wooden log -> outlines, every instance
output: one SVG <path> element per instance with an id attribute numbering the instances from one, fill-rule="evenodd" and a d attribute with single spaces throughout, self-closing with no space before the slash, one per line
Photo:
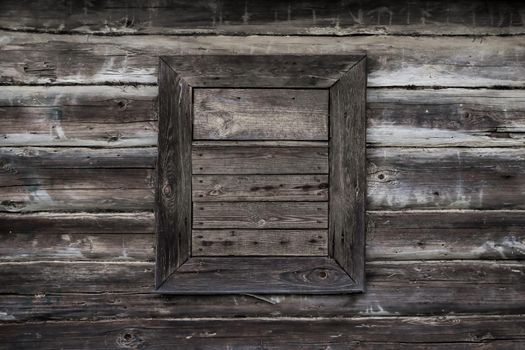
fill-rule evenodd
<path id="1" fill-rule="evenodd" d="M 232 317 L 293 316 L 297 317 L 352 316 L 440 315 L 455 314 L 523 314 L 525 310 L 525 266 L 523 262 L 457 261 L 408 261 L 404 262 L 370 262 L 366 263 L 367 275 L 367 290 L 364 294 L 323 296 L 271 295 L 259 298 L 250 296 L 176 296 L 168 297 L 152 294 L 153 282 L 153 263 L 97 263 L 93 262 L 1 263 L 2 279 L 0 305 L 6 318 L 17 321 L 38 320 L 130 318 L 189 317 Z"/>
<path id="2" fill-rule="evenodd" d="M 523 178 L 525 151 L 521 148 L 478 148 L 470 149 L 460 148 L 428 149 L 381 148 L 368 150 L 368 171 L 367 186 L 369 210 L 385 209 L 389 210 L 408 209 L 525 209 L 522 198 Z M 0 176 L 2 200 L 0 205 L 3 211 L 28 211 L 93 210 L 108 209 L 120 211 L 141 210 L 151 210 L 153 206 L 153 195 L 152 178 L 154 170 L 146 168 L 139 169 L 127 168 L 126 164 L 133 166 L 142 161 L 134 160 L 134 156 L 144 160 L 155 152 L 150 149 L 126 150 L 126 157 L 116 161 L 116 168 L 96 168 L 97 161 L 102 167 L 110 165 L 111 157 L 117 157 L 119 150 L 95 151 L 86 149 L 86 162 L 95 164 L 93 168 L 75 167 L 73 158 L 65 157 L 62 164 L 58 153 L 51 163 L 52 168 L 31 167 L 18 169 L 15 165 L 24 163 L 21 159 L 11 167 L 7 161 Z M 273 151 L 269 155 L 250 159 L 254 153 L 242 151 L 232 153 L 235 159 L 239 153 L 239 162 L 226 155 L 219 159 L 222 149 L 212 147 L 202 152 L 208 166 L 215 156 L 217 166 L 223 166 L 222 174 L 244 167 L 247 173 L 257 173 L 263 165 L 273 164 L 274 168 L 266 168 L 265 172 L 273 172 L 279 164 Z M 44 159 L 29 161 L 35 164 L 45 164 L 49 154 L 55 153 L 48 151 L 43 153 Z M 303 162 L 303 168 L 315 173 L 321 169 L 311 169 L 312 163 Z M 298 164 L 305 157 L 294 152 L 291 157 Z M 193 162 L 194 174 L 199 172 L 200 164 L 197 160 Z M 315 159 L 324 158 L 326 151 L 321 152 Z M 266 162 L 258 161 L 268 157 Z M 287 153 L 283 159 L 289 159 Z M 100 157 L 106 160 L 95 160 Z"/>
<path id="3" fill-rule="evenodd" d="M 245 146 L 241 144 L 237 145 L 215 145 L 211 144 L 210 146 L 202 146 L 194 145 L 192 151 L 192 170 L 193 174 L 324 174 L 328 173 L 328 148 L 324 145 L 316 147 L 311 145 L 305 146 L 290 146 L 276 147 L 271 144 L 267 146 L 262 145 L 258 146 Z"/>
<path id="4" fill-rule="evenodd" d="M 521 148 L 513 149 L 468 149 L 458 148 L 436 149 L 416 149 L 385 148 L 368 150 L 368 209 L 428 209 L 432 208 L 449 209 L 525 209 L 525 203 L 523 199 L 525 184 L 521 175 L 525 170 L 525 150 Z"/>
<path id="5" fill-rule="evenodd" d="M 116 6 L 108 0 L 91 3 L 63 3 L 52 0 L 42 1 L 2 1 L 1 12 L 7 14 L 0 19 L 0 27 L 15 31 L 29 31 L 59 33 L 78 33 L 108 35 L 131 34 L 215 34 L 238 35 L 270 34 L 285 35 L 301 34 L 313 35 L 395 34 L 416 35 L 495 35 L 524 33 L 523 21 L 518 14 L 524 9 L 517 1 L 499 1 L 495 3 L 488 3 L 480 0 L 445 3 L 441 1 L 413 1 L 408 4 L 383 0 L 365 1 L 347 1 L 343 3 L 328 3 L 320 0 L 285 3 L 274 1 L 259 2 L 251 0 L 240 4 L 236 1 L 228 0 L 219 2 L 209 1 L 188 4 L 180 1 L 158 3 L 154 1 L 129 1 L 123 6 Z"/>
<path id="6" fill-rule="evenodd" d="M 381 211 L 368 213 L 367 236 L 367 258 L 372 260 L 381 259 L 395 260 L 420 259 L 525 259 L 525 212 L 520 210 L 516 211 L 479 211 L 475 210 L 459 211 L 421 211 L 395 212 Z"/>
<path id="7" fill-rule="evenodd" d="M 328 90 L 266 89 L 251 89 L 196 89 L 194 93 L 194 118 L 193 135 L 194 139 L 241 140 L 328 140 Z M 300 65 L 307 75 L 311 74 L 308 66 Z M 278 74 L 275 79 L 279 78 Z"/>
<path id="8" fill-rule="evenodd" d="M 367 117 L 368 121 L 367 140 L 368 145 L 373 147 L 390 146 L 427 147 L 447 147 L 451 146 L 474 147 L 525 146 L 525 101 L 521 90 L 476 90 L 454 89 L 433 90 L 367 89 Z"/>
<path id="9" fill-rule="evenodd" d="M 227 176 L 223 175 L 194 175 L 192 178 L 192 193 L 194 202 L 216 201 L 328 201 L 328 175 L 231 175 Z"/>
<path id="10" fill-rule="evenodd" d="M 96 86 L 40 87 L 4 86 L 0 91 L 0 110 L 2 114 L 0 121 L 0 146 L 101 146 L 105 147 L 152 146 L 157 144 L 157 130 L 155 98 L 158 88 L 153 86 L 126 87 Z M 368 113 L 367 144 L 372 147 L 390 146 L 431 147 L 459 146 L 464 147 L 490 147 L 525 146 L 525 124 L 524 115 L 525 103 L 520 90 L 454 89 L 431 90 L 383 89 L 369 88 L 367 92 Z M 61 128 L 65 137 L 58 136 L 57 127 Z"/>
<path id="11" fill-rule="evenodd" d="M 112 210 L 116 211 L 149 210 L 153 209 L 153 192 L 152 185 L 154 173 L 152 169 L 89 169 L 29 168 L 31 169 L 14 170 L 10 169 L 0 173 L 0 177 L 2 200 L 0 204 L 0 211 L 9 212 L 24 212 L 48 210 L 53 211 L 63 211 L 68 210 L 77 211 Z"/>
<path id="12" fill-rule="evenodd" d="M 143 86 L 135 87 L 130 86 L 120 87 L 103 86 L 39 87 L 29 87 L 14 86 L 2 88 L 0 92 L 0 146 L 101 146 L 108 147 L 153 146 L 157 144 L 157 114 L 155 102 L 157 91 L 156 87 Z"/>
<path id="13" fill-rule="evenodd" d="M 2 261 L 31 261 L 35 260 L 74 261 L 154 261 L 154 248 L 153 235 L 149 233 L 141 234 L 99 233 L 95 234 L 76 233 L 67 233 L 57 234 L 51 233 L 45 234 L 35 233 L 13 234 L 0 234 L 0 253 Z M 40 231 L 36 227 L 34 231 Z"/>
<path id="14" fill-rule="evenodd" d="M 416 259 L 427 260 L 448 259 L 501 259 L 520 260 L 525 259 L 525 216 L 523 211 L 477 211 L 421 211 L 402 212 L 376 211 L 367 213 L 367 260 L 409 260 Z M 23 214 L 11 213 L 0 213 L 0 232 L 1 250 L 0 257 L 3 261 L 60 260 L 95 259 L 116 262 L 123 254 L 124 249 L 121 242 L 143 240 L 143 244 L 133 246 L 132 251 L 149 261 L 153 261 L 154 219 L 151 212 L 133 213 L 60 213 L 44 212 Z M 230 249 L 236 252 L 241 251 L 240 245 L 253 239 L 259 242 L 254 252 L 265 249 L 264 237 L 280 234 L 275 230 L 235 230 L 238 242 L 227 237 L 230 230 L 202 230 L 193 234 L 194 248 L 202 240 L 206 240 L 206 254 L 213 255 L 214 247 L 229 238 L 233 245 L 221 245 L 221 250 Z M 286 230 L 281 234 L 296 235 L 289 237 L 298 238 L 295 233 L 319 232 L 302 230 Z M 295 247 L 295 243 L 271 249 L 291 249 Z M 80 250 L 83 255 L 78 254 L 74 256 L 66 254 L 71 248 L 75 254 Z M 92 241 L 97 244 L 86 246 L 78 243 Z M 203 239 L 196 236 L 199 232 L 203 232 Z M 248 244 L 242 249 L 250 249 Z"/>
<path id="15" fill-rule="evenodd" d="M 229 349 L 254 348 L 274 349 L 293 348 L 311 349 L 318 348 L 344 349 L 350 346 L 362 349 L 458 349 L 517 349 L 525 343 L 524 320 L 519 316 L 449 316 L 447 317 L 364 317 L 333 319 L 257 319 L 237 320 L 233 319 L 185 320 L 151 320 L 143 319 L 90 322 L 74 321 L 21 324 L 7 323 L 0 326 L 0 338 L 6 346 L 21 349 L 40 349 L 73 348 L 107 349 L 108 344 L 115 344 L 119 347 L 160 349 L 165 348 L 206 349 L 229 348 Z"/>
<path id="16" fill-rule="evenodd" d="M 363 349 L 459 349 L 517 349 L 525 343 L 524 318 L 519 316 L 449 316 L 447 317 L 364 317 L 333 319 L 257 319 L 237 320 L 233 319 L 157 320 L 140 319 L 91 322 L 73 321 L 23 324 L 7 323 L 0 326 L 0 338 L 4 344 L 17 349 L 40 349 L 73 348 L 107 349 L 109 343 L 124 348 L 144 348 L 159 349 L 164 348 L 209 349 L 225 348 L 232 349 L 247 349 L 258 348 L 271 349 L 294 348 L 310 349 L 319 348 L 343 349 L 349 347 Z"/>
<path id="17" fill-rule="evenodd" d="M 71 36 L 44 34 L 39 35 L 8 32 L 0 32 L 7 40 L 2 41 L 1 47 L 0 67 L 2 84 L 106 84 L 157 83 L 158 56 L 181 54 L 331 54 L 368 53 L 368 86 L 423 86 L 476 87 L 499 86 L 524 87 L 525 67 L 521 64 L 525 56 L 525 44 L 520 36 L 490 37 L 479 40 L 462 37 L 389 37 L 385 46 L 386 36 L 361 36 L 344 38 L 328 37 L 321 40 L 309 36 L 291 37 L 286 36 L 272 37 L 266 36 L 232 37 L 203 36 L 189 37 L 152 36 L 92 37 L 87 42 L 84 36 Z"/>
<path id="18" fill-rule="evenodd" d="M 309 255 L 318 256 L 327 256 L 327 230 L 193 230 L 192 235 L 192 256 L 302 256 Z"/>
<path id="19" fill-rule="evenodd" d="M 202 229 L 241 228 L 250 229 L 319 229 L 328 227 L 328 202 L 199 202 L 193 204 L 193 229 Z"/>

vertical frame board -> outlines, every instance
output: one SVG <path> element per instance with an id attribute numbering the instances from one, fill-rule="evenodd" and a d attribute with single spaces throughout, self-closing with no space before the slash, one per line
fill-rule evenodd
<path id="1" fill-rule="evenodd" d="M 159 70 L 159 122 L 156 201 L 157 206 L 156 215 L 157 238 L 156 243 L 156 259 L 155 284 L 157 288 L 179 267 L 189 258 L 191 237 L 191 152 L 192 118 L 192 88 L 161 58 Z"/>
<path id="2" fill-rule="evenodd" d="M 364 288 L 365 207 L 366 63 L 364 55 L 269 55 L 263 56 L 247 55 L 162 56 L 159 71 L 159 145 L 156 193 L 157 254 L 155 282 L 157 292 L 164 294 L 231 294 L 246 293 L 269 294 L 334 294 L 362 292 Z M 192 256 L 191 244 L 195 232 L 202 241 L 217 234 L 225 236 L 219 244 L 232 245 L 240 232 L 244 238 L 266 235 L 264 254 L 255 250 L 253 238 L 247 254 L 232 255 L 233 251 L 219 247 L 210 255 L 196 253 Z M 279 249 L 273 249 L 268 228 L 273 228 L 281 245 L 287 242 L 289 233 L 306 237 L 315 231 L 321 238 L 326 235 L 324 255 L 315 252 L 302 255 L 299 247 L 290 254 L 278 255 Z M 313 198 L 307 194 L 312 188 L 305 173 L 328 179 L 328 196 Z M 274 127 L 280 118 L 287 118 L 288 123 L 300 128 L 315 127 L 318 133 L 313 137 L 299 129 Z M 297 166 L 297 156 L 315 162 L 308 167 Z M 193 105 L 195 91 L 206 98 Z M 193 129 L 196 124 L 203 132 L 195 137 Z M 309 95 L 308 103 L 298 103 L 297 99 Z M 209 180 L 215 177 L 222 180 L 210 187 Z M 202 216 L 207 225 L 194 226 Z M 262 189 L 266 190 L 264 197 L 254 195 Z M 300 182 L 286 186 L 293 178 Z M 328 146 L 328 154 L 318 151 Z M 275 106 L 275 97 L 282 101 Z M 232 103 L 243 107 L 235 109 Z M 245 166 L 256 167 L 248 171 Z M 217 208 L 210 214 L 209 208 Z"/>
<path id="3" fill-rule="evenodd" d="M 365 232 L 366 148 L 366 60 L 364 57 L 338 80 L 330 89 L 330 184 L 329 195 L 330 199 L 329 222 L 329 254 L 346 271 L 356 284 L 357 288 L 364 288 Z"/>

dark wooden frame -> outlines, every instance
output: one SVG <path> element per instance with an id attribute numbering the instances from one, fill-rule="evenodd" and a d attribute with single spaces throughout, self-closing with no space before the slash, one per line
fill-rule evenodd
<path id="1" fill-rule="evenodd" d="M 159 77 L 159 140 L 156 217 L 157 233 L 155 287 L 157 292 L 167 294 L 226 294 L 249 293 L 338 294 L 364 291 L 365 203 L 366 175 L 365 171 L 366 97 L 366 55 L 295 56 L 291 55 L 267 56 L 172 56 L 160 58 Z M 329 170 L 329 236 L 327 257 L 191 257 L 191 237 L 192 205 L 191 190 L 192 104 L 193 88 L 208 88 L 256 87 L 261 88 L 324 88 L 329 90 Z M 260 79 L 259 66 L 270 62 L 274 64 L 295 59 L 308 61 L 316 65 L 326 62 L 341 66 L 341 62 L 346 62 L 343 69 L 327 76 L 314 79 L 308 76 L 292 78 L 281 72 L 273 79 Z M 240 72 L 220 74 L 220 65 L 229 59 L 247 62 L 256 68 Z"/>

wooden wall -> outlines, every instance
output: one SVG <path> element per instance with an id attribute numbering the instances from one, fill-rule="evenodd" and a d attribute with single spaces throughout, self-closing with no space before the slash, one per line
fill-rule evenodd
<path id="1" fill-rule="evenodd" d="M 202 349 L 231 348 L 265 349 L 278 347 L 381 349 L 519 349 L 525 347 L 525 115 L 525 5 L 509 1 L 336 1 L 192 1 L 44 1 L 4 0 L 0 6 L 0 348 L 19 349 L 83 348 L 87 349 L 193 347 Z M 339 53 L 362 52 L 369 56 L 368 133 L 367 293 L 359 295 L 319 296 L 162 296 L 151 293 L 154 282 L 154 189 L 157 129 L 157 71 L 159 55 L 225 53 Z"/>

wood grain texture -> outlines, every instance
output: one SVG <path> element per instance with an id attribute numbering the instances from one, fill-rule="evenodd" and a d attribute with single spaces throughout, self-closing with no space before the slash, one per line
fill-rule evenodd
<path id="1" fill-rule="evenodd" d="M 357 284 L 364 288 L 365 232 L 366 169 L 366 110 L 366 58 L 364 58 L 342 77 L 335 85 L 330 88 L 330 141 L 329 236 L 329 256 L 333 257 Z"/>
<path id="2" fill-rule="evenodd" d="M 0 91 L 0 146 L 73 146 L 120 147 L 153 146 L 157 144 L 157 115 L 156 104 L 157 88 L 142 86 L 136 87 L 88 86 L 50 87 L 4 86 Z"/>
<path id="3" fill-rule="evenodd" d="M 91 234 L 81 233 L 56 233 L 40 234 L 38 228 L 34 228 L 34 233 L 15 234 L 5 233 L 0 234 L 0 261 L 108 261 L 112 262 L 125 261 L 154 261 L 154 254 L 155 250 L 154 237 L 152 233 L 138 234 L 104 233 Z"/>
<path id="4" fill-rule="evenodd" d="M 243 146 L 220 146 L 194 146 L 192 150 L 192 168 L 193 174 L 324 174 L 328 173 L 328 147 L 307 147 Z"/>
<path id="5" fill-rule="evenodd" d="M 192 197 L 194 202 L 217 201 L 328 201 L 328 175 L 194 175 L 192 178 Z"/>
<path id="6" fill-rule="evenodd" d="M 192 116 L 192 88 L 161 59 L 160 63 L 159 82 L 159 149 L 157 165 L 156 201 L 156 229 L 157 237 L 155 285 L 158 288 L 170 274 L 183 264 L 189 258 L 191 247 L 191 154 Z"/>
<path id="7" fill-rule="evenodd" d="M 299 55 L 280 53 L 272 55 L 268 52 L 262 55 L 247 54 L 222 54 L 218 55 L 197 53 L 197 55 L 175 55 L 172 51 L 170 55 L 162 58 L 168 64 L 189 84 L 195 88 L 203 87 L 254 88 L 328 88 L 340 78 L 341 74 L 355 64 L 361 58 L 358 54 L 335 55 Z M 322 96 L 314 94 L 318 99 Z M 270 92 L 268 96 L 275 96 Z"/>
<path id="8" fill-rule="evenodd" d="M 307 256 L 327 256 L 327 230 L 193 230 L 192 235 L 192 256 Z"/>
<path id="9" fill-rule="evenodd" d="M 154 202 L 153 188 L 154 171 L 150 169 L 114 168 L 99 169 L 93 168 L 11 168 L 5 165 L 0 173 L 0 212 L 60 211 L 94 211 L 105 210 L 118 211 L 151 210 Z"/>
<path id="10" fill-rule="evenodd" d="M 378 148 L 368 150 L 367 155 L 367 197 L 369 210 L 429 209 L 523 209 L 522 179 L 524 150 L 520 148 Z M 22 212 L 39 211 L 79 211 L 112 210 L 120 211 L 149 210 L 153 209 L 153 170 L 148 167 L 155 162 L 155 149 L 136 148 L 125 150 L 101 150 L 85 149 L 85 154 L 78 150 L 48 149 L 2 149 L 2 165 L 0 195 L 4 211 Z M 279 164 L 284 164 L 266 153 L 268 160 L 258 156 L 250 161 L 234 162 L 231 157 L 212 147 L 206 157 L 207 162 L 215 157 L 216 161 L 226 174 L 246 165 L 246 172 L 254 174 L 260 171 L 262 165 L 268 165 L 264 172 L 279 173 Z M 305 158 L 293 156 L 294 162 L 307 173 L 315 172 Z M 248 154 L 240 150 L 244 157 L 252 157 L 254 153 Z"/>
<path id="11" fill-rule="evenodd" d="M 251 89 L 194 89 L 194 139 L 213 140 L 328 140 L 328 90 L 266 89 Z M 309 66 L 302 68 L 308 70 Z"/>
<path id="12" fill-rule="evenodd" d="M 9 30 L 60 33 L 77 33 L 107 35 L 138 34 L 209 34 L 242 35 L 268 34 L 285 35 L 303 34 L 314 35 L 397 34 L 414 35 L 479 35 L 524 34 L 523 19 L 518 15 L 524 8 L 519 2 L 508 0 L 488 3 L 480 0 L 445 3 L 441 1 L 413 1 L 409 3 L 380 0 L 362 2 L 358 1 L 348 1 L 340 4 L 322 1 L 295 1 L 291 3 L 283 3 L 279 1 L 266 1 L 262 3 L 252 0 L 242 3 L 232 0 L 218 2 L 206 1 L 190 4 L 180 1 L 129 1 L 123 6 L 118 6 L 107 0 L 94 3 L 58 2 L 53 0 L 41 1 L 11 1 L 2 1 L 1 11 L 6 14 L 0 18 L 0 26 Z"/>
<path id="13" fill-rule="evenodd" d="M 404 209 L 523 209 L 525 205 L 523 199 L 525 186 L 521 175 L 524 171 L 525 149 L 521 148 L 503 149 L 448 148 L 444 149 L 420 149 L 385 148 L 368 150 L 368 209 Z"/>
<path id="14" fill-rule="evenodd" d="M 84 36 L 53 35 L 47 34 L 37 35 L 2 31 L 0 36 L 9 37 L 0 44 L 3 53 L 0 58 L 1 84 L 65 84 L 143 83 L 156 84 L 158 74 L 158 56 L 180 54 L 308 54 L 344 54 L 366 51 L 368 59 L 368 86 L 418 86 L 485 87 L 496 86 L 523 87 L 525 44 L 520 36 L 488 37 L 478 40 L 462 37 L 394 37 L 372 36 L 312 38 L 308 37 L 266 36 L 232 37 L 203 36 L 187 37 L 153 36 L 91 37 L 87 42 Z"/>
<path id="15" fill-rule="evenodd" d="M 429 260 L 479 259 L 518 260 L 525 259 L 525 215 L 523 211 L 515 210 L 480 211 L 476 210 L 452 211 L 435 211 L 421 210 L 407 212 L 373 211 L 367 213 L 367 244 L 366 255 L 368 260 L 410 260 L 414 259 Z M 8 213 L 0 214 L 0 240 L 9 243 L 3 244 L 1 257 L 4 261 L 57 260 L 71 260 L 82 259 L 87 256 L 91 259 L 111 261 L 117 261 L 130 252 L 140 255 L 143 260 L 154 261 L 154 253 L 151 248 L 154 244 L 154 221 L 153 214 L 149 212 L 129 213 L 63 213 L 43 212 L 26 214 Z M 240 235 L 257 238 L 262 235 L 279 231 L 274 230 L 233 230 Z M 210 241 L 227 236 L 230 230 L 202 230 L 209 234 L 202 238 Z M 222 246 L 221 248 L 234 250 L 241 241 L 233 241 L 233 245 Z M 134 242 L 139 238 L 143 243 L 131 246 L 122 242 Z M 304 230 L 286 230 L 283 234 L 297 232 L 311 232 Z M 205 248 L 211 251 L 215 245 L 210 245 Z M 84 246 L 83 242 L 95 242 Z M 257 250 L 262 249 L 260 241 Z M 286 245 L 288 250 L 293 245 Z M 83 255 L 77 254 L 79 250 Z"/>
<path id="16" fill-rule="evenodd" d="M 328 228 L 328 202 L 200 202 L 198 203 L 193 203 L 193 229 L 233 228 L 260 229 L 304 229 Z"/>
<path id="17" fill-rule="evenodd" d="M 367 258 L 373 260 L 379 259 L 398 260 L 423 259 L 525 259 L 525 211 L 480 211 L 476 210 L 454 211 L 436 211 L 432 212 L 420 210 L 399 213 L 386 211 L 368 213 L 367 232 Z"/>
<path id="18" fill-rule="evenodd" d="M 519 210 L 507 210 L 485 211 L 474 210 L 452 211 L 436 211 L 420 210 L 403 212 L 381 211 L 373 211 L 367 213 L 367 242 L 366 255 L 368 260 L 441 260 L 470 259 L 525 260 L 525 213 Z M 154 244 L 154 221 L 153 214 L 149 212 L 129 213 L 63 213 L 43 212 L 26 214 L 8 213 L 0 213 L 0 241 L 11 243 L 3 244 L 0 259 L 5 261 L 60 260 L 92 259 L 110 261 L 117 261 L 130 252 L 148 261 L 154 261 L 154 253 L 151 248 Z M 263 235 L 281 232 L 274 230 L 233 230 L 240 235 L 258 238 Z M 209 240 L 226 238 L 230 230 L 202 230 L 208 234 L 203 239 Z M 233 245 L 222 246 L 221 249 L 235 250 L 241 242 L 233 241 Z M 302 230 L 286 230 L 282 234 L 298 232 L 318 232 Z M 142 244 L 129 245 L 125 242 L 134 242 L 138 239 L 142 240 Z M 293 245 L 287 245 L 279 249 L 291 249 Z M 212 250 L 215 245 L 209 245 L 205 249 Z M 262 248 L 260 241 L 256 251 Z M 193 239 L 198 240 L 194 234 Z"/>
<path id="19" fill-rule="evenodd" d="M 15 345 L 24 349 L 36 348 L 36 344 L 42 349 L 66 348 L 107 349 L 108 343 L 127 348 L 143 348 L 160 349 L 165 348 L 210 349 L 224 348 L 235 349 L 251 349 L 255 348 L 274 349 L 290 348 L 313 349 L 319 348 L 344 349 L 349 347 L 363 349 L 432 349 L 442 350 L 447 349 L 517 349 L 525 343 L 524 318 L 519 316 L 449 316 L 445 317 L 359 317 L 353 318 L 308 320 L 302 319 L 252 319 L 242 320 L 222 319 L 200 320 L 148 320 L 144 319 L 103 321 L 93 323 L 80 321 L 39 323 L 31 324 L 31 331 L 18 324 L 7 324 L 0 326 L 0 339 L 8 345 Z"/>
<path id="20" fill-rule="evenodd" d="M 347 292 L 352 290 L 355 284 L 333 259 L 325 257 L 267 257 L 192 257 L 173 274 L 167 280 L 156 292 L 167 294 L 195 294 L 202 295 L 251 293 L 264 294 L 329 294 Z"/>
<path id="21" fill-rule="evenodd" d="M 226 297 L 213 296 L 201 297 L 188 296 L 164 297 L 152 294 L 153 263 L 105 263 L 87 262 L 81 263 L 63 262 L 1 263 L 2 279 L 0 305 L 10 320 L 41 320 L 129 318 L 165 318 L 167 313 L 172 317 L 265 317 L 288 316 L 307 317 L 360 316 L 442 315 L 453 314 L 523 314 L 525 307 L 524 262 L 462 261 L 430 261 L 382 262 L 367 262 L 367 291 L 363 294 L 323 296 L 271 295 L 260 299 L 255 297 L 238 295 Z"/>
<path id="22" fill-rule="evenodd" d="M 452 89 L 430 90 L 378 89 L 367 89 L 367 142 L 369 146 L 447 147 L 453 146 L 464 147 L 486 147 L 525 146 L 525 98 L 522 90 Z"/>
<path id="23" fill-rule="evenodd" d="M 0 146 L 73 146 L 77 147 L 98 146 L 108 147 L 153 146 L 157 144 L 157 115 L 156 98 L 159 89 L 155 86 L 122 87 L 102 86 L 52 86 L 44 87 L 22 86 L 4 86 L 0 91 Z M 524 131 L 525 127 L 525 100 L 521 90 L 468 89 L 384 89 L 368 88 L 367 93 L 367 144 L 373 147 L 391 146 L 428 147 L 512 147 L 525 145 Z"/>

